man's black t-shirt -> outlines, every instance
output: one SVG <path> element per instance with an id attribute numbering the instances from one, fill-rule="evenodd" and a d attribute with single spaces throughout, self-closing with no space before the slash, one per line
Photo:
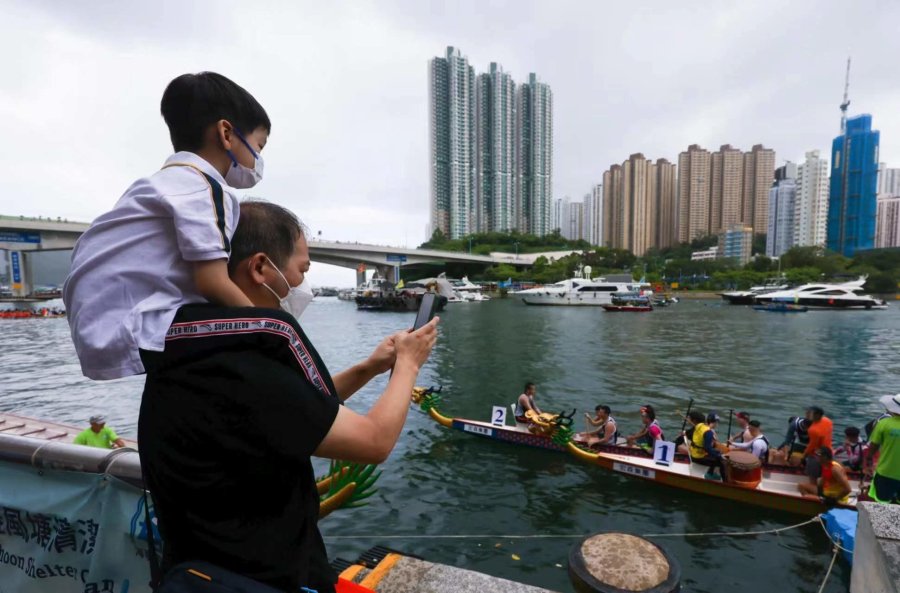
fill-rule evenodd
<path id="1" fill-rule="evenodd" d="M 188 560 L 204 560 L 286 591 L 296 591 L 300 585 L 321 591 L 332 591 L 337 577 L 329 565 L 317 523 L 319 503 L 310 457 L 333 424 L 340 402 L 326 367 L 293 317 L 279 310 L 255 308 L 222 308 L 205 304 L 182 307 L 168 332 L 164 353 L 142 353 L 148 370 L 139 419 L 139 444 L 146 479 L 154 500 L 164 547 L 163 569 Z"/>

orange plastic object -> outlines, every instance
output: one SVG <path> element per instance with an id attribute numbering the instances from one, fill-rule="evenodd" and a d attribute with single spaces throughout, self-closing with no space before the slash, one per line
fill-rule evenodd
<path id="1" fill-rule="evenodd" d="M 374 590 L 367 588 L 348 580 L 339 577 L 336 587 L 336 593 L 374 593 Z"/>

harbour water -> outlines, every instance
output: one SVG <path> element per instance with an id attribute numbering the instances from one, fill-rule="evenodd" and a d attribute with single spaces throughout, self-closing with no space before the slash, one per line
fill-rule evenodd
<path id="1" fill-rule="evenodd" d="M 714 409 L 727 418 L 729 409 L 750 411 L 777 444 L 783 435 L 787 419 L 813 402 L 823 406 L 839 431 L 850 424 L 859 426 L 879 412 L 876 396 L 899 391 L 900 307 L 870 312 L 813 312 L 797 315 L 779 315 L 720 305 L 715 301 L 688 301 L 648 314 L 613 314 L 590 308 L 527 307 L 511 299 L 453 305 L 443 314 L 440 340 L 419 384 L 444 386 L 441 410 L 445 415 L 487 419 L 493 405 L 509 405 L 529 380 L 538 383 L 538 404 L 551 411 L 579 409 L 576 418 L 599 403 L 609 404 L 624 431 L 633 432 L 638 426 L 637 406 L 652 403 L 668 436 L 676 433 L 689 398 L 703 411 Z M 377 493 L 366 507 L 336 512 L 320 524 L 331 555 L 351 559 L 372 545 L 385 545 L 432 560 L 562 591 L 570 590 L 565 567 L 572 536 L 602 530 L 622 530 L 637 534 L 767 530 L 800 522 L 803 518 L 657 486 L 578 464 L 567 456 L 490 442 L 440 427 L 422 413 L 412 410 L 398 446 L 382 468 Z M 126 436 L 135 436 L 142 378 L 96 383 L 81 377 L 65 319 L 0 320 L 0 410 L 80 425 L 93 413 L 106 412 L 110 425 Z M 821 528 L 812 525 L 775 536 L 691 538 L 672 537 L 659 540 L 682 561 L 685 591 L 758 592 L 763 586 L 785 591 L 817 591 L 832 554 Z M 302 323 L 333 373 L 365 357 L 382 336 L 411 325 L 412 315 L 357 312 L 352 304 L 322 297 L 309 308 Z M 365 412 L 386 384 L 383 376 L 347 402 L 353 409 Z M 847 591 L 850 569 L 840 560 L 825 591 Z M 509 539 L 500 535 L 546 536 L 532 539 Z"/>

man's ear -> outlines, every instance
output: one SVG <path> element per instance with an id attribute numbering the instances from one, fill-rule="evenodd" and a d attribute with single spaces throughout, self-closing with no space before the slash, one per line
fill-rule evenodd
<path id="1" fill-rule="evenodd" d="M 266 282 L 266 278 L 264 274 L 264 269 L 268 264 L 268 258 L 264 253 L 260 252 L 251 256 L 247 259 L 249 270 L 249 275 L 254 284 L 260 285 Z"/>

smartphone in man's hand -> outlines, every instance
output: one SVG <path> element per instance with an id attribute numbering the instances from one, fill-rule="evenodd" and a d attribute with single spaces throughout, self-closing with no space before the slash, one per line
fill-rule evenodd
<path id="1" fill-rule="evenodd" d="M 423 295 L 421 300 L 419 309 L 412 329 L 413 331 L 417 330 L 429 322 L 434 316 L 436 311 L 437 299 L 434 293 L 428 292 Z"/>

